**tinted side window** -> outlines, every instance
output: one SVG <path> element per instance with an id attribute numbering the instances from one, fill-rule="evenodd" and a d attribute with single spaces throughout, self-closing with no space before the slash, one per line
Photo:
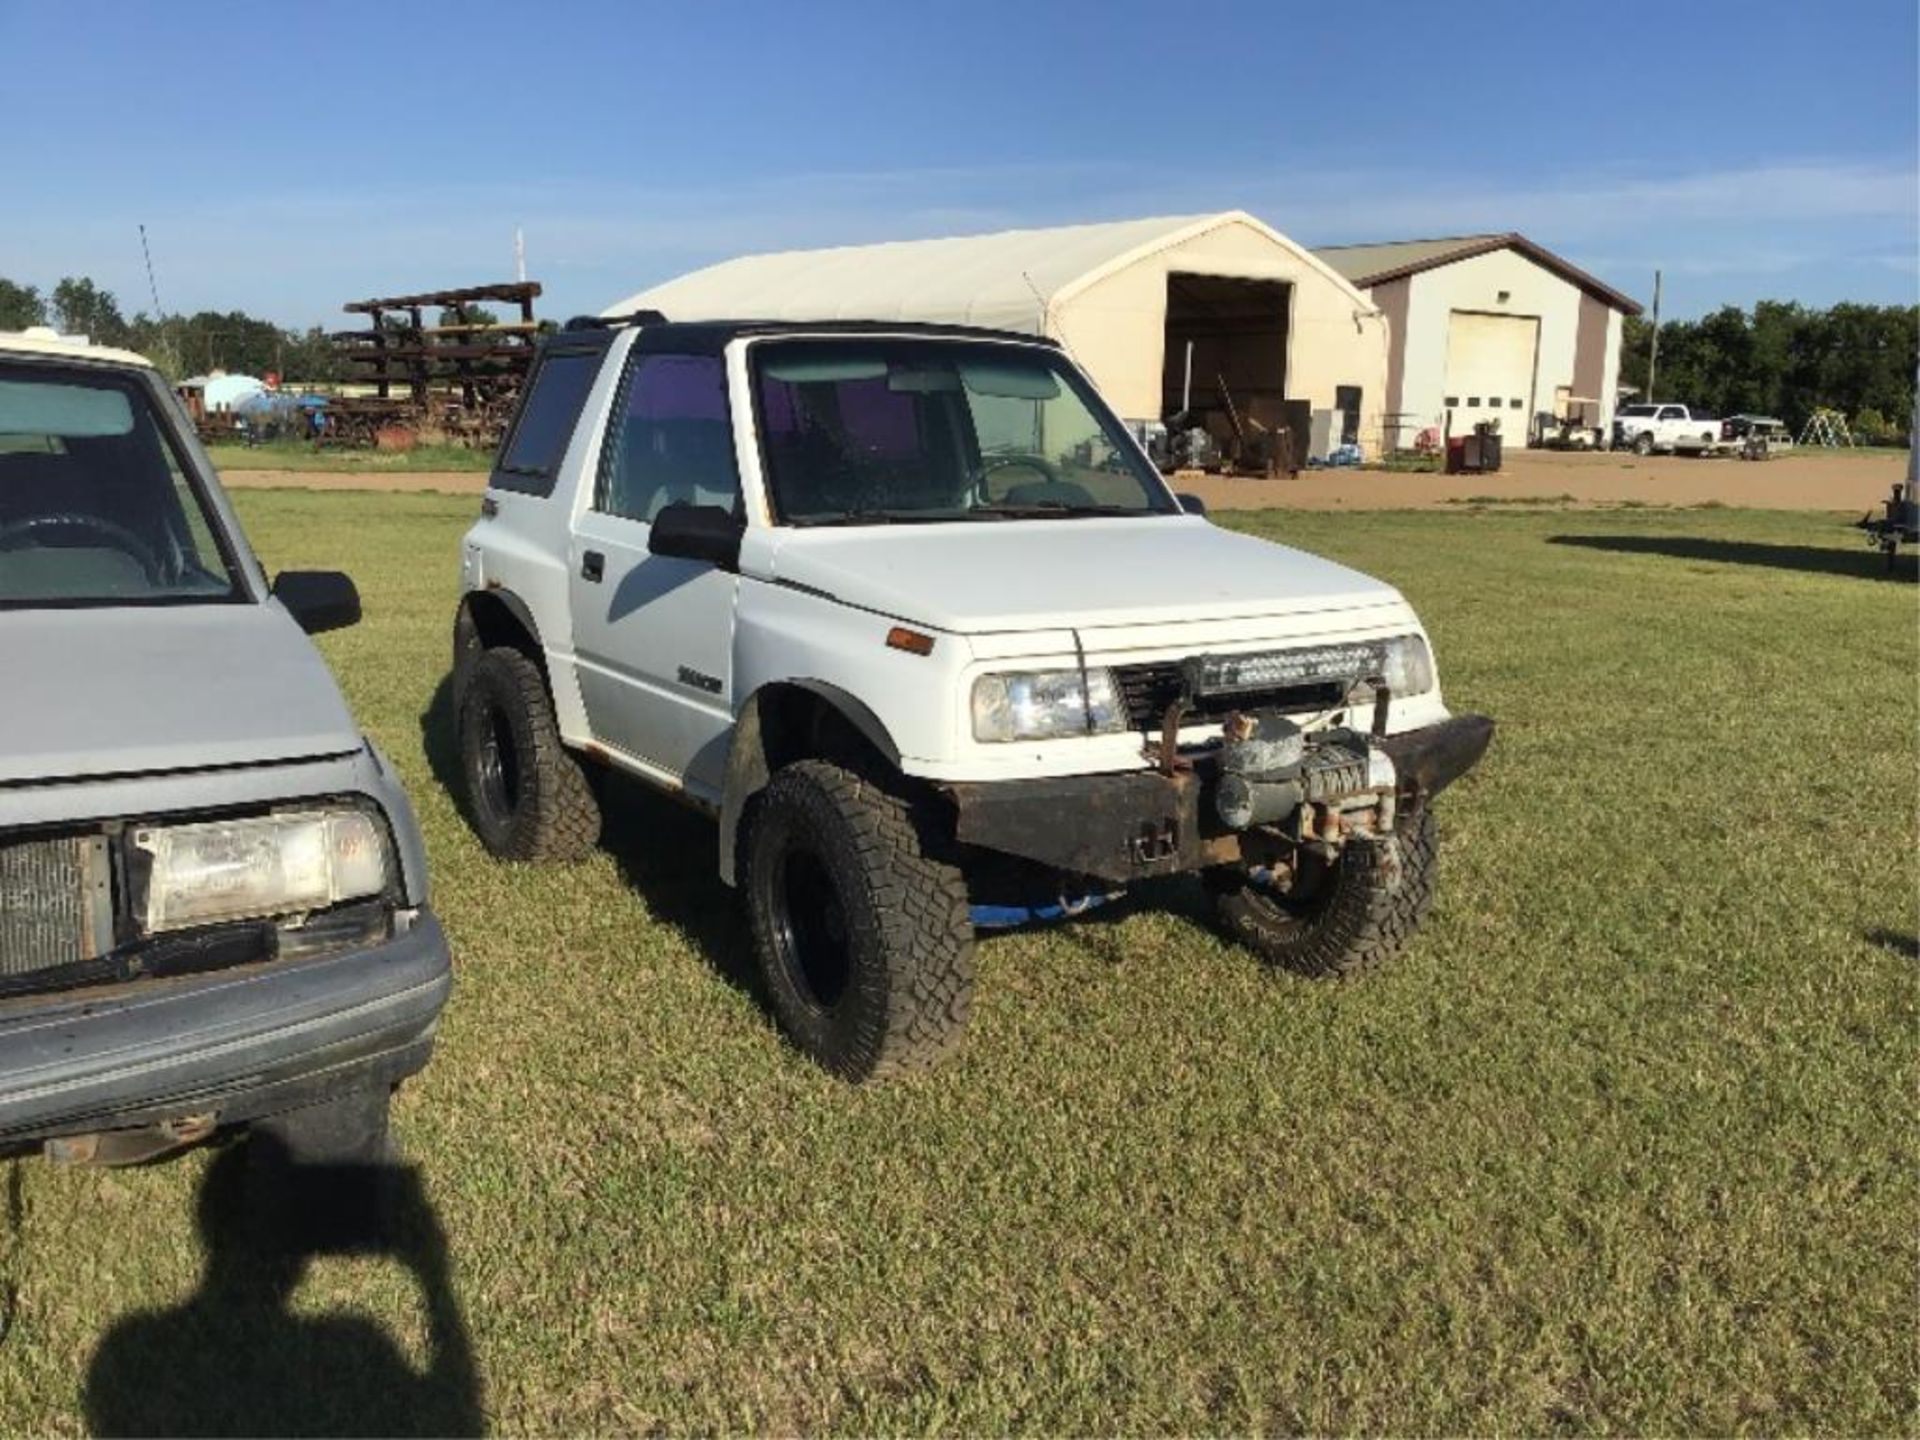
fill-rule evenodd
<path id="1" fill-rule="evenodd" d="M 605 446 L 595 508 L 609 514 L 650 523 L 667 504 L 734 507 L 739 487 L 723 358 L 717 355 L 639 354 L 633 362 Z"/>
<path id="2" fill-rule="evenodd" d="M 497 487 L 541 495 L 550 495 L 561 460 L 600 363 L 601 351 L 549 354 L 538 367 L 500 457 L 491 483 Z"/>

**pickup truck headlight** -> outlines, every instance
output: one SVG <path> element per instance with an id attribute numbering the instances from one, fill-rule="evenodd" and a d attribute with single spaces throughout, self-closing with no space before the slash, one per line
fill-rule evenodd
<path id="1" fill-rule="evenodd" d="M 132 845 L 150 857 L 143 922 L 149 934 L 229 920 L 283 916 L 319 910 L 350 899 L 379 895 L 387 888 L 389 864 L 383 825 L 367 811 L 342 807 L 181 825 L 142 827 L 131 834 Z"/>
<path id="2" fill-rule="evenodd" d="M 1096 667 L 1084 673 L 1077 669 L 989 674 L 976 679 L 972 693 L 973 736 L 980 742 L 1007 742 L 1125 731 L 1128 722 L 1113 671 Z"/>

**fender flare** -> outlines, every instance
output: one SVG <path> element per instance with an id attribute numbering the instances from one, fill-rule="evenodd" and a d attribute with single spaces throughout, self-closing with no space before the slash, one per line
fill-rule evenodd
<path id="1" fill-rule="evenodd" d="M 849 723 L 891 766 L 898 768 L 901 753 L 884 724 L 864 701 L 829 682 L 807 677 L 792 677 L 761 686 L 740 706 L 728 750 L 719 818 L 719 872 L 724 883 L 731 887 L 738 883 L 738 845 L 741 820 L 748 803 L 772 778 L 763 733 L 761 702 L 768 693 L 790 688 L 816 696 Z"/>
<path id="2" fill-rule="evenodd" d="M 543 648 L 540 632 L 530 607 L 515 591 L 502 587 L 469 591 L 461 597 L 456 618 L 456 646 L 469 626 L 476 630 L 479 624 L 472 614 L 477 604 L 491 601 L 501 604 L 528 634 L 536 650 Z"/>

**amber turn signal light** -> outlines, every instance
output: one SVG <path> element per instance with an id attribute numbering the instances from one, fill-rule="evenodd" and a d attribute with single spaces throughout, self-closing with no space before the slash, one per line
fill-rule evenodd
<path id="1" fill-rule="evenodd" d="M 901 626 L 895 626 L 888 631 L 885 644 L 889 647 L 922 656 L 930 654 L 935 644 L 935 637 Z"/>

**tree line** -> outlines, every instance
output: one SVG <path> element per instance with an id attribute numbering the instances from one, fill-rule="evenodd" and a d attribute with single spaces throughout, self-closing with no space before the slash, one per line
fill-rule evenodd
<path id="1" fill-rule="evenodd" d="M 1709 407 L 1721 414 L 1772 414 L 1798 430 L 1818 407 L 1841 411 L 1861 440 L 1903 440 L 1910 426 L 1920 352 L 1920 307 L 1843 304 L 1816 310 L 1791 302 L 1761 301 L 1748 311 L 1729 305 L 1695 321 L 1668 321 L 1661 326 L 1656 397 Z M 66 277 L 44 295 L 35 287 L 0 278 L 0 331 L 44 325 L 146 353 L 172 380 L 217 369 L 249 374 L 279 373 L 294 383 L 330 383 L 346 378 L 344 366 L 322 327 L 289 330 L 237 310 L 178 316 L 123 315 L 115 296 L 87 277 Z M 1623 330 L 1619 382 L 1646 396 L 1651 324 L 1645 317 L 1627 317 Z M 490 323 L 495 318 L 483 309 L 465 306 L 442 313 L 440 323 Z"/>
<path id="2" fill-rule="evenodd" d="M 171 379 L 217 370 L 257 375 L 273 371 L 297 382 L 322 383 L 343 379 L 343 368 L 322 328 L 287 329 L 237 310 L 154 317 L 142 312 L 125 317 L 114 294 L 87 277 L 65 277 L 44 294 L 36 287 L 0 277 L 0 331 L 47 324 L 64 333 L 87 335 L 95 343 L 133 349 L 148 356 Z"/>
<path id="3" fill-rule="evenodd" d="M 1654 399 L 1706 406 L 1719 414 L 1756 413 L 1778 417 L 1797 431 L 1818 407 L 1843 412 L 1858 440 L 1885 443 L 1903 441 L 1910 429 L 1920 351 L 1920 306 L 1880 306 L 1844 303 L 1816 310 L 1790 302 L 1762 301 L 1748 311 L 1730 305 L 1697 320 L 1661 324 Z M 1651 325 L 1645 317 L 1628 317 L 1623 330 L 1619 381 L 1646 399 Z"/>
<path id="4" fill-rule="evenodd" d="M 48 324 L 62 333 L 84 335 L 95 343 L 132 349 L 145 355 L 172 381 L 217 370 L 258 376 L 274 372 L 294 384 L 328 384 L 352 378 L 323 328 L 287 329 L 237 310 L 154 317 L 141 312 L 125 317 L 115 296 L 87 277 L 64 277 L 48 292 L 0 277 L 0 332 Z M 492 324 L 497 318 L 483 307 L 461 305 L 439 312 L 438 324 Z M 405 323 L 388 316 L 389 325 Z"/>

